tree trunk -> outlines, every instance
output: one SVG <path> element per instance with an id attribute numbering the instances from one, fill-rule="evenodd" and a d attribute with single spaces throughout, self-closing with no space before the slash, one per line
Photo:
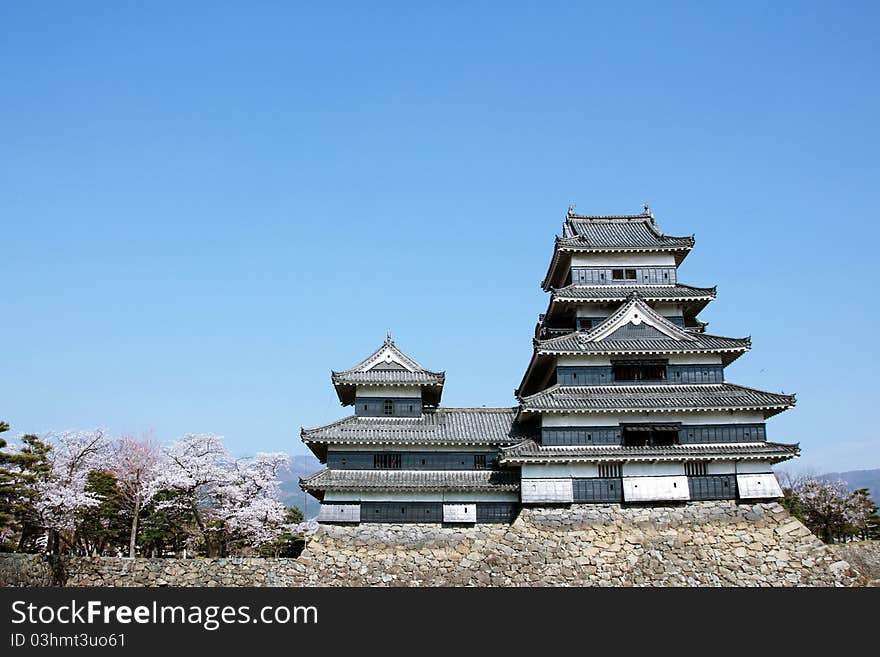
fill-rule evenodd
<path id="1" fill-rule="evenodd" d="M 141 497 L 138 493 L 135 498 L 135 503 L 132 521 L 129 548 L 129 554 L 130 558 L 134 558 L 136 555 L 136 538 L 138 526 L 138 520 L 141 504 Z"/>

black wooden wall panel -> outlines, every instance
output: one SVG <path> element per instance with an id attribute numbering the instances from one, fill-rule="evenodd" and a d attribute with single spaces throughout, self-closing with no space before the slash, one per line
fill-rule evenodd
<path id="1" fill-rule="evenodd" d="M 361 522 L 428 523 L 435 523 L 442 522 L 442 503 L 438 502 L 361 502 Z"/>
<path id="2" fill-rule="evenodd" d="M 542 443 L 549 446 L 560 445 L 614 445 L 621 444 L 621 432 L 619 426 L 609 427 L 548 427 L 542 428 Z"/>
<path id="3" fill-rule="evenodd" d="M 389 398 L 357 397 L 355 401 L 355 415 L 362 416 L 387 416 L 384 411 L 384 402 L 389 399 L 393 402 L 393 413 L 390 417 L 417 417 L 421 415 L 422 407 L 422 402 L 420 398 Z"/>
<path id="4" fill-rule="evenodd" d="M 688 476 L 688 482 L 691 500 L 711 500 L 732 499 L 736 499 L 736 476 L 730 475 Z"/>
<path id="5" fill-rule="evenodd" d="M 766 430 L 764 424 L 730 424 L 726 425 L 708 424 L 706 425 L 683 425 L 679 431 L 679 444 L 686 444 L 761 442 L 766 441 Z"/>
<path id="6" fill-rule="evenodd" d="M 399 469 L 410 470 L 460 470 L 493 469 L 497 463 L 497 452 L 405 452 L 399 452 L 401 465 Z M 330 450 L 327 455 L 327 466 L 332 469 L 348 469 L 365 470 L 374 469 L 374 452 L 350 451 L 342 451 Z M 477 456 L 484 457 L 486 467 L 477 467 Z"/>
<path id="7" fill-rule="evenodd" d="M 477 523 L 511 523 L 516 517 L 519 507 L 518 503 L 512 502 L 493 503 L 485 502 L 481 502 L 476 505 Z"/>
<path id="8" fill-rule="evenodd" d="M 573 486 L 573 501 L 577 503 L 606 503 L 621 502 L 623 498 L 622 478 L 575 478 L 572 480 Z"/>

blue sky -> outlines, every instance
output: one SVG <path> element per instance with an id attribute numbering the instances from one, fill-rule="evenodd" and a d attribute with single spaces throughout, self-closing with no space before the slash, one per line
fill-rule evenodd
<path id="1" fill-rule="evenodd" d="M 797 408 L 769 421 L 769 439 L 802 444 L 800 466 L 820 471 L 880 467 L 875 340 L 878 225 L 878 5 L 874 3 L 558 3 L 324 3 L 321 7 L 282 3 L 32 3 L 0 4 L 0 296 L 2 300 L 0 414 L 17 432 L 100 426 L 136 434 L 151 428 L 165 441 L 187 432 L 219 432 L 236 454 L 275 449 L 303 453 L 298 430 L 345 416 L 330 385 L 329 370 L 349 367 L 379 345 L 389 327 L 401 347 L 430 368 L 447 370 L 445 405 L 514 405 L 513 392 L 529 360 L 534 322 L 547 303 L 539 286 L 568 202 L 584 213 L 638 212 L 647 200 L 665 233 L 696 234 L 697 245 L 680 270 L 684 283 L 718 286 L 718 299 L 701 314 L 715 334 L 753 337 L 753 350 L 727 369 L 729 381 L 799 395 Z"/>

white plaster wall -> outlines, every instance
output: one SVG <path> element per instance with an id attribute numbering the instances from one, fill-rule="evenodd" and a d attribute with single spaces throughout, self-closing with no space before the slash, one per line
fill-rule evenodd
<path id="1" fill-rule="evenodd" d="M 539 503 L 543 502 L 552 503 L 571 503 L 573 500 L 573 487 L 571 478 L 565 479 L 559 478 L 557 479 L 528 479 L 521 481 L 521 494 L 523 503 Z"/>
<path id="2" fill-rule="evenodd" d="M 736 469 L 738 474 L 756 473 L 758 474 L 771 472 L 772 468 L 771 464 L 767 461 L 741 461 L 736 464 Z"/>
<path id="3" fill-rule="evenodd" d="M 576 309 L 576 317 L 600 318 L 606 318 L 611 312 L 607 309 L 602 309 L 599 304 L 589 304 L 587 305 L 579 305 Z"/>
<path id="4" fill-rule="evenodd" d="M 529 464 L 521 466 L 521 476 L 523 479 L 532 478 L 558 478 L 581 477 L 598 477 L 598 465 L 591 463 L 573 463 L 571 464 Z"/>
<path id="5" fill-rule="evenodd" d="M 722 362 L 721 356 L 717 354 L 677 354 L 668 356 L 669 364 L 709 364 L 720 365 Z"/>
<path id="6" fill-rule="evenodd" d="M 740 461 L 736 462 L 732 460 L 721 460 L 717 461 L 710 461 L 707 466 L 707 473 L 710 475 L 730 474 L 767 473 L 771 471 L 771 466 L 769 462 L 765 461 Z"/>
<path id="7" fill-rule="evenodd" d="M 655 311 L 664 316 L 683 316 L 682 303 L 664 302 L 653 304 L 652 307 Z"/>
<path id="8" fill-rule="evenodd" d="M 573 253 L 571 257 L 571 267 L 586 266 L 595 267 L 610 266 L 619 267 L 625 265 L 652 265 L 675 266 L 675 256 L 667 253 L 604 253 L 600 254 L 582 253 Z"/>
<path id="9" fill-rule="evenodd" d="M 561 355 L 557 357 L 557 366 L 590 366 L 611 365 L 610 357 L 606 356 L 592 355 L 577 356 L 569 355 Z"/>
<path id="10" fill-rule="evenodd" d="M 443 522 L 450 522 L 472 523 L 476 522 L 476 504 L 443 504 Z"/>
<path id="11" fill-rule="evenodd" d="M 439 492 L 425 493 L 384 491 L 380 492 L 334 491 L 325 493 L 324 501 L 329 502 L 352 502 L 359 501 L 382 502 L 445 502 L 495 502 L 516 501 L 520 498 L 516 492 L 473 492 L 443 493 Z"/>
<path id="12" fill-rule="evenodd" d="M 616 426 L 621 423 L 638 422 L 653 422 L 664 423 L 681 422 L 685 424 L 719 424 L 760 423 L 765 421 L 762 412 L 690 412 L 688 413 L 605 413 L 585 414 L 547 413 L 542 415 L 542 426 L 547 427 L 604 426 Z"/>
<path id="13" fill-rule="evenodd" d="M 633 477 L 623 477 L 624 501 L 679 501 L 688 500 L 690 496 L 687 477 L 681 476 Z"/>
<path id="14" fill-rule="evenodd" d="M 407 452 L 453 452 L 476 453 L 494 454 L 498 451 L 496 449 L 484 446 L 467 446 L 469 445 L 455 446 L 403 445 L 357 445 L 335 445 L 328 447 L 328 451 L 343 452 L 392 452 L 396 453 Z M 394 418 L 397 419 L 409 419 L 407 418 Z"/>
<path id="15" fill-rule="evenodd" d="M 622 473 L 624 477 L 631 476 L 655 476 L 678 475 L 685 475 L 684 463 L 669 462 L 643 463 L 624 462 L 622 466 Z"/>
<path id="16" fill-rule="evenodd" d="M 410 387 L 380 386 L 356 386 L 356 397 L 373 397 L 406 398 L 421 398 L 421 390 L 418 386 Z"/>
<path id="17" fill-rule="evenodd" d="M 735 474 L 735 466 L 733 461 L 710 461 L 707 465 L 707 474 L 713 475 Z"/>

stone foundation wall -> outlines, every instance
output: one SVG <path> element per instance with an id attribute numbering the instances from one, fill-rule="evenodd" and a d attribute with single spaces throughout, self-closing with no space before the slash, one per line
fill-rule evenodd
<path id="1" fill-rule="evenodd" d="M 823 544 L 777 503 L 739 504 L 732 502 L 693 502 L 680 506 L 643 508 L 614 505 L 573 505 L 569 507 L 524 509 L 512 525 L 445 526 L 422 524 L 375 524 L 321 527 L 299 559 L 159 559 L 71 558 L 64 561 L 63 581 L 70 586 L 609 586 L 850 586 L 868 579 L 853 569 L 844 555 Z M 0 583 L 11 585 L 51 585 L 59 575 L 40 556 L 0 554 Z"/>

